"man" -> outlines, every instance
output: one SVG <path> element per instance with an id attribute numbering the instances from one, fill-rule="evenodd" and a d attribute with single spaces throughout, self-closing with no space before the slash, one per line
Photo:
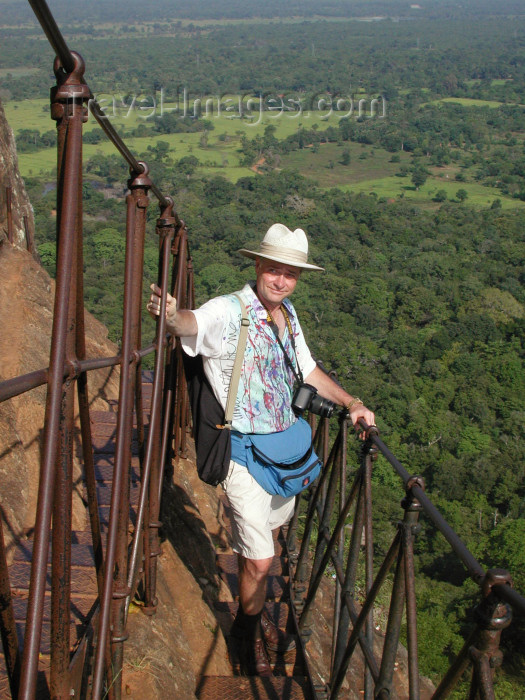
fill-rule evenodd
<path id="1" fill-rule="evenodd" d="M 346 408 L 355 427 L 361 417 L 369 426 L 374 425 L 374 414 L 358 399 L 350 395 L 317 367 L 308 349 L 294 309 L 288 298 L 294 290 L 302 270 L 323 270 L 307 262 L 308 246 L 306 235 L 300 228 L 292 231 L 282 224 L 273 224 L 267 232 L 258 251 L 242 249 L 241 254 L 255 260 L 256 282 L 238 292 L 245 303 L 250 323 L 231 430 L 241 434 L 269 434 L 284 431 L 297 420 L 291 405 L 295 373 L 290 364 L 325 398 Z M 226 479 L 221 484 L 229 500 L 233 515 L 233 548 L 239 558 L 239 612 L 234 627 L 246 638 L 247 669 L 250 674 L 272 675 L 265 647 L 283 651 L 293 646 L 293 639 L 276 629 L 263 610 L 268 572 L 274 553 L 272 530 L 288 522 L 294 512 L 295 498 L 270 495 L 252 477 L 245 466 L 232 460 Z M 241 323 L 240 303 L 234 294 L 212 299 L 197 310 L 177 310 L 176 300 L 168 294 L 166 311 L 167 331 L 180 337 L 183 348 L 190 355 L 202 354 L 206 375 L 217 399 L 225 407 Z M 154 316 L 159 315 L 161 290 L 153 284 L 148 310 Z"/>

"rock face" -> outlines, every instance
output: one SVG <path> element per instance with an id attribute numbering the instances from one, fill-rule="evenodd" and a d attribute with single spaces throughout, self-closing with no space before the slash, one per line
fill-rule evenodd
<path id="1" fill-rule="evenodd" d="M 14 136 L 6 120 L 3 107 L 0 100 L 0 240 L 8 237 L 7 195 L 6 188 L 11 188 L 12 225 L 13 229 L 13 243 L 18 246 L 26 248 L 26 237 L 24 225 L 25 216 L 30 233 L 34 235 L 34 218 L 33 211 L 26 192 L 23 180 L 18 170 L 18 161 Z"/>

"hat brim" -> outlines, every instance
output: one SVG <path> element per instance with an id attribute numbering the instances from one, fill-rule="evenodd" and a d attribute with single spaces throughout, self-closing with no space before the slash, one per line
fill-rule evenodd
<path id="1" fill-rule="evenodd" d="M 278 262 L 295 267 L 303 269 L 311 270 L 324 271 L 324 268 L 311 264 L 292 261 L 283 257 L 266 255 L 258 252 L 245 249 L 240 249 L 238 252 L 242 254 L 243 256 L 254 259 L 261 258 Z"/>

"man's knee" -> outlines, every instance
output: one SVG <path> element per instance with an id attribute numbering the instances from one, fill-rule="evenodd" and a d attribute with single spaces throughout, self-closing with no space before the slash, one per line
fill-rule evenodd
<path id="1" fill-rule="evenodd" d="M 252 578 L 257 580 L 261 580 L 267 576 L 272 562 L 272 558 L 258 559 L 252 559 L 242 558 L 242 566 L 246 574 Z"/>

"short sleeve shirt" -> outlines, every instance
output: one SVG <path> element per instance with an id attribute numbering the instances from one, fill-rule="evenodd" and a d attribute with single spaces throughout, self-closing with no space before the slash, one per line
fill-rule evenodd
<path id="1" fill-rule="evenodd" d="M 239 432 L 262 434 L 286 430 L 296 419 L 291 404 L 295 376 L 287 365 L 281 348 L 267 319 L 267 312 L 255 294 L 251 285 L 247 284 L 238 294 L 244 299 L 249 320 L 248 336 L 231 427 Z M 218 401 L 225 408 L 241 325 L 241 311 L 239 302 L 234 294 L 213 298 L 194 312 L 198 329 L 196 336 L 180 338 L 184 351 L 191 356 L 202 355 L 205 373 Z M 292 304 L 286 298 L 283 303 L 289 316 L 294 337 L 295 353 L 287 327 L 281 340 L 287 354 L 297 370 L 297 364 L 305 378 L 317 367 L 308 348 Z"/>

